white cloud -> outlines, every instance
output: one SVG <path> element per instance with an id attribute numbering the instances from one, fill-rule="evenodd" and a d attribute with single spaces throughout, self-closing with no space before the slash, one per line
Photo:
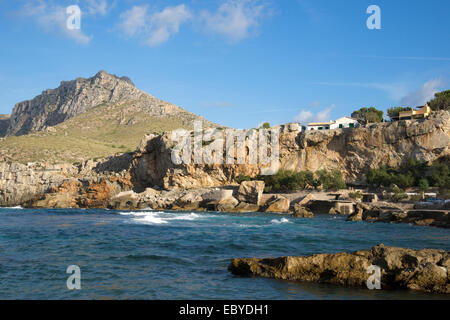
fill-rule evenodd
<path id="1" fill-rule="evenodd" d="M 140 36 L 144 38 L 147 45 L 154 47 L 168 41 L 171 36 L 178 33 L 181 25 L 191 19 L 192 15 L 189 9 L 183 4 L 173 7 L 165 7 L 162 11 L 151 14 L 148 13 L 148 6 L 135 6 L 131 9 L 121 14 L 121 23 L 118 25 L 121 32 L 129 36 Z"/>
<path id="2" fill-rule="evenodd" d="M 156 46 L 167 41 L 171 35 L 179 32 L 179 28 L 181 24 L 187 21 L 193 17 L 189 10 L 184 4 L 173 7 L 166 7 L 163 11 L 154 14 L 151 18 L 151 33 L 148 39 L 147 43 L 151 46 Z"/>
<path id="3" fill-rule="evenodd" d="M 120 15 L 121 22 L 119 26 L 122 32 L 128 36 L 132 36 L 138 33 L 145 31 L 146 27 L 147 6 L 133 6 L 131 9 L 125 12 Z"/>
<path id="4" fill-rule="evenodd" d="M 29 2 L 23 6 L 20 11 L 20 15 L 31 18 L 35 21 L 47 32 L 51 32 L 55 31 L 67 37 L 72 39 L 81 44 L 88 44 L 92 38 L 84 34 L 80 29 L 70 30 L 67 27 L 67 19 L 66 8 L 58 5 L 48 4 L 42 0 L 34 2 Z"/>
<path id="5" fill-rule="evenodd" d="M 235 0 L 228 0 L 221 5 L 215 13 L 211 13 L 205 10 L 200 13 L 200 20 L 204 26 L 206 32 L 220 34 L 224 36 L 231 42 L 237 42 L 250 36 L 253 30 L 259 26 L 261 20 L 265 15 L 266 5 L 256 0 L 243 0 L 239 1 Z"/>
<path id="6" fill-rule="evenodd" d="M 109 9 L 108 6 L 108 1 L 106 0 L 86 0 L 87 6 L 87 13 L 90 14 L 96 14 L 105 15 L 107 14 Z"/>
<path id="7" fill-rule="evenodd" d="M 298 115 L 294 117 L 294 121 L 301 122 L 299 123 L 318 122 L 325 122 L 330 120 L 330 115 L 331 111 L 335 108 L 334 104 L 327 108 L 320 111 L 316 113 L 306 110 L 302 110 Z"/>
<path id="8" fill-rule="evenodd" d="M 422 106 L 427 102 L 433 98 L 435 93 L 440 91 L 437 89 L 443 84 L 441 80 L 437 79 L 433 79 L 428 81 L 420 88 L 411 92 L 406 95 L 399 101 L 402 106 L 407 106 L 411 107 Z"/>

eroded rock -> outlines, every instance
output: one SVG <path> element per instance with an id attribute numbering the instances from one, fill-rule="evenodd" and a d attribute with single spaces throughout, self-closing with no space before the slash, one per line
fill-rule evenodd
<path id="1" fill-rule="evenodd" d="M 369 250 L 357 251 L 351 253 L 319 254 L 308 256 L 259 259 L 254 258 L 238 259 L 233 259 L 228 269 L 235 275 L 250 276 L 257 276 L 287 280 L 305 281 L 366 288 L 369 275 L 368 267 L 374 265 L 381 268 L 381 289 L 392 289 L 403 288 L 438 293 L 450 293 L 450 279 L 447 266 L 450 255 L 449 251 L 430 249 L 416 250 L 379 245 Z"/>

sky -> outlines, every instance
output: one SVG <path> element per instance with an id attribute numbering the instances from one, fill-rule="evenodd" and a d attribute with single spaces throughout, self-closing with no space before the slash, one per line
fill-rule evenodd
<path id="1" fill-rule="evenodd" d="M 450 89 L 450 1 L 446 0 L 347 0 L 343 1 L 327 0 L 180 0 L 60 0 L 0 0 L 0 113 L 9 114 L 17 102 L 30 99 L 47 89 L 57 87 L 61 81 L 92 76 L 101 70 L 120 76 L 127 75 L 138 88 L 222 125 L 240 128 L 251 128 L 267 121 L 274 125 L 289 122 L 326 121 L 348 115 L 362 107 L 375 107 L 383 110 L 395 106 L 421 106 L 439 91 Z M 80 30 L 67 12 L 67 7 L 77 5 L 80 9 Z M 371 4 L 379 7 L 379 20 L 374 20 L 374 11 L 366 11 Z M 367 27 L 380 20 L 380 29 Z"/>

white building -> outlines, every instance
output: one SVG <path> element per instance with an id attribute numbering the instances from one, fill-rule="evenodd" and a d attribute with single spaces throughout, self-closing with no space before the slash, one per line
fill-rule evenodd
<path id="1" fill-rule="evenodd" d="M 313 130 L 328 130 L 332 127 L 330 126 L 334 123 L 331 121 L 329 122 L 316 122 L 308 123 L 307 129 L 308 131 Z"/>
<path id="2" fill-rule="evenodd" d="M 336 120 L 330 125 L 330 129 L 347 128 L 354 128 L 359 126 L 359 122 L 357 120 L 350 117 L 343 117 Z"/>
<path id="3" fill-rule="evenodd" d="M 343 128 L 354 128 L 359 127 L 360 124 L 357 120 L 350 117 L 343 117 L 334 121 L 330 120 L 329 122 L 315 122 L 309 123 L 306 129 L 307 131 L 316 130 L 327 130 Z"/>

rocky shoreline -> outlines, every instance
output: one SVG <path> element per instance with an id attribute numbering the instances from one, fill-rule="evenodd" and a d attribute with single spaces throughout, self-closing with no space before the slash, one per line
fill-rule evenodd
<path id="1" fill-rule="evenodd" d="M 105 208 L 119 210 L 138 210 L 142 209 L 188 211 L 208 211 L 238 213 L 265 212 L 290 215 L 295 218 L 313 218 L 315 213 L 347 216 L 347 221 L 383 222 L 392 223 L 409 223 L 417 225 L 450 228 L 450 216 L 448 210 L 413 209 L 412 205 L 406 206 L 382 201 L 369 203 L 356 202 L 347 200 L 329 200 L 333 196 L 325 192 L 290 194 L 264 194 L 264 181 L 245 181 L 240 184 L 219 188 L 199 188 L 184 190 L 159 190 L 147 187 L 141 194 L 132 190 L 132 183 L 129 177 L 112 176 L 108 178 L 102 178 L 98 181 L 79 181 L 75 180 L 66 182 L 46 193 L 40 194 L 24 203 L 24 207 L 33 208 Z"/>
<path id="2" fill-rule="evenodd" d="M 409 289 L 435 293 L 450 294 L 450 252 L 442 250 L 429 249 L 415 250 L 396 247 L 389 247 L 381 244 L 368 250 L 349 253 L 319 254 L 302 257 L 286 257 L 259 259 L 255 258 L 233 259 L 228 269 L 235 275 L 248 277 L 253 276 L 272 278 L 286 280 L 324 283 L 349 287 L 368 288 L 368 282 L 371 275 L 370 266 L 378 266 L 380 271 L 380 288 L 388 290 L 397 289 Z"/>
<path id="3" fill-rule="evenodd" d="M 125 210 L 137 209 L 214 211 L 223 212 L 269 212 L 290 214 L 294 217 L 309 218 L 318 213 L 347 215 L 350 221 L 409 223 L 425 226 L 450 227 L 449 206 L 435 210 L 402 206 L 389 202 L 377 201 L 361 203 L 348 197 L 349 190 L 339 191 L 345 196 L 335 199 L 326 192 L 307 191 L 300 193 L 264 193 L 264 181 L 247 181 L 237 184 L 237 178 L 242 175 L 256 177 L 264 168 L 257 164 L 250 165 L 228 164 L 214 165 L 198 164 L 174 164 L 171 151 L 178 142 L 171 140 L 171 131 L 159 135 L 149 134 L 144 137 L 135 151 L 101 159 L 84 161 L 80 164 L 16 163 L 5 160 L 0 163 L 0 206 L 21 206 L 33 208 L 105 208 Z M 293 125 L 280 125 L 280 169 L 297 171 L 304 170 L 332 169 L 341 170 L 348 184 L 365 186 L 365 172 L 371 167 L 377 167 L 381 165 L 398 166 L 403 160 L 412 155 L 419 160 L 429 162 L 448 157 L 450 141 L 450 112 L 439 112 L 429 119 L 373 124 L 355 129 L 339 129 L 320 132 L 305 132 Z"/>

